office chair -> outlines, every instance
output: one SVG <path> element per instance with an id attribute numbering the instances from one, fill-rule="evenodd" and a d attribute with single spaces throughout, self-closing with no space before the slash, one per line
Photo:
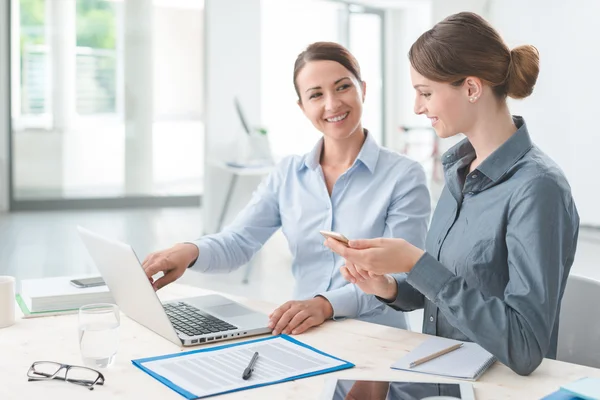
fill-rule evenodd
<path id="1" fill-rule="evenodd" d="M 575 275 L 569 275 L 562 302 L 560 317 L 558 339 L 557 360 L 593 367 L 600 368 L 600 281 Z"/>

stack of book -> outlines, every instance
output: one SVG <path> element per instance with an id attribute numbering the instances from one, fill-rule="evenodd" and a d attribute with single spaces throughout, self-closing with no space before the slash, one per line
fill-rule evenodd
<path id="1" fill-rule="evenodd" d="M 53 277 L 55 278 L 31 279 L 22 280 L 19 294 L 16 295 L 16 300 L 23 313 L 25 318 L 76 313 L 80 307 L 87 304 L 100 303 L 114 303 L 113 298 L 107 286 L 101 286 L 85 288 L 77 288 L 70 283 L 71 280 L 79 277 Z"/>

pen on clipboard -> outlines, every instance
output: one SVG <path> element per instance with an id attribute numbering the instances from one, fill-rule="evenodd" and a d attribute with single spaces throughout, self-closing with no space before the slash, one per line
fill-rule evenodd
<path id="1" fill-rule="evenodd" d="M 251 377 L 253 370 L 254 372 L 254 367 L 256 363 L 259 353 L 255 352 L 252 357 L 248 365 L 244 371 L 242 377 L 242 379 L 247 380 Z"/>
<path id="2" fill-rule="evenodd" d="M 451 352 L 461 347 L 462 347 L 463 343 L 458 343 L 454 345 L 422 358 L 416 360 L 410 363 L 408 367 L 413 368 L 417 366 L 432 360 L 446 354 Z"/>

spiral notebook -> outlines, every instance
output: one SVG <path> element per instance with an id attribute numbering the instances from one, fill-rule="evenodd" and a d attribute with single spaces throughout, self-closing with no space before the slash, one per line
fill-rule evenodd
<path id="1" fill-rule="evenodd" d="M 464 342 L 438 337 L 432 337 L 393 364 L 392 368 L 397 369 L 468 380 L 477 380 L 495 361 L 494 356 L 475 343 L 469 342 Z M 449 347 L 458 343 L 463 343 L 463 346 L 458 349 L 410 369 L 410 363 Z"/>

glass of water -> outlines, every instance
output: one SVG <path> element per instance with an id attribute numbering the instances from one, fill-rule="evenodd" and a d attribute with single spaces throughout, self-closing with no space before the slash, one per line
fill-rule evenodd
<path id="1" fill-rule="evenodd" d="M 82 306 L 79 310 L 79 341 L 82 358 L 85 365 L 92 368 L 106 368 L 112 364 L 118 349 L 119 341 L 118 332 L 120 324 L 120 315 L 118 307 L 113 304 L 93 304 Z"/>

